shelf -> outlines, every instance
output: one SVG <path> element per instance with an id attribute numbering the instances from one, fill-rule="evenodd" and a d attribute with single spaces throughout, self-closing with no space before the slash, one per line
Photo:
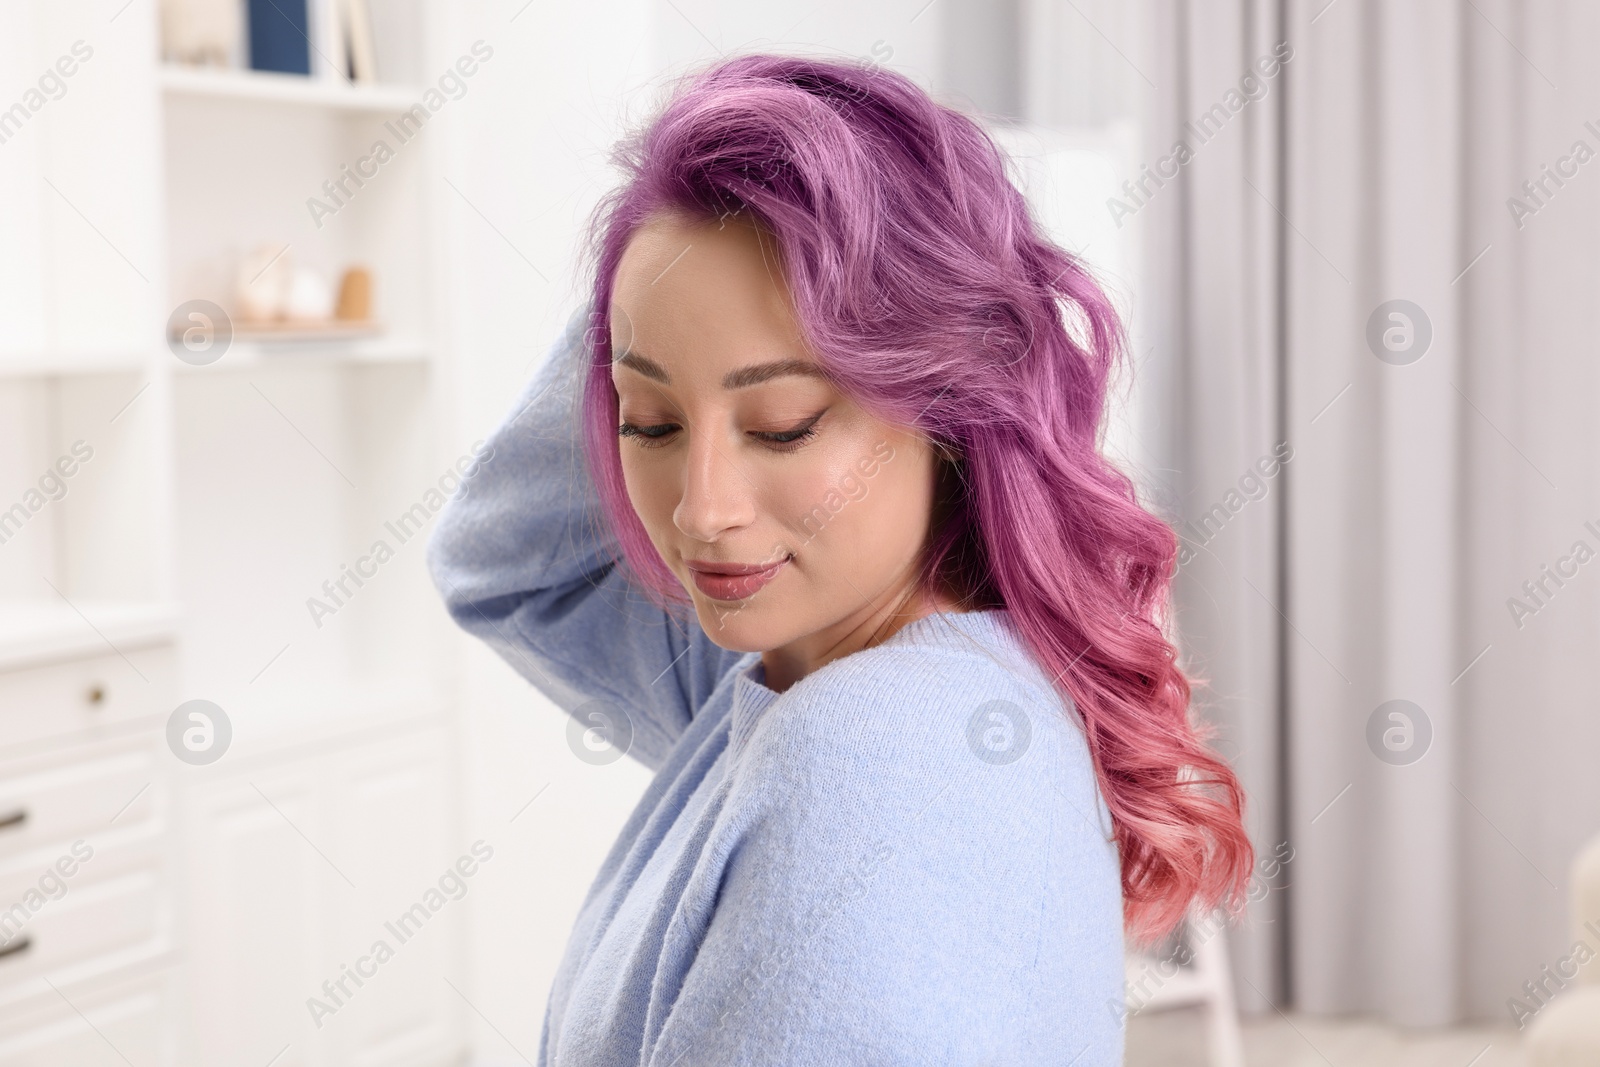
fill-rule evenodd
<path id="1" fill-rule="evenodd" d="M 0 670 L 8 670 L 85 654 L 106 652 L 109 648 L 128 649 L 175 640 L 178 617 L 174 605 L 146 603 L 77 602 L 75 606 L 59 601 L 0 601 Z"/>
<path id="2" fill-rule="evenodd" d="M 390 85 L 354 85 L 310 76 L 227 69 L 190 68 L 168 65 L 160 69 L 160 85 L 168 97 L 179 96 L 202 99 L 235 100 L 316 107 L 353 112 L 404 112 L 418 102 L 422 90 Z"/>
<path id="3" fill-rule="evenodd" d="M 235 341 L 216 363 L 200 366 L 174 361 L 174 369 L 180 374 L 185 375 L 261 369 L 273 365 L 304 365 L 309 362 L 333 365 L 401 364 L 426 364 L 430 356 L 429 345 L 421 338 L 393 338 L 359 339 L 328 338 L 316 341 Z"/>
<path id="4" fill-rule="evenodd" d="M 233 339 L 240 343 L 292 344 L 322 344 L 372 340 L 384 337 L 382 326 L 374 321 L 345 321 L 333 320 L 308 323 L 285 321 L 256 324 L 236 323 L 233 328 Z"/>
<path id="5" fill-rule="evenodd" d="M 21 356 L 0 356 L 0 380 L 109 373 L 138 373 L 148 369 L 150 356 L 146 351 L 129 350 L 85 353 L 32 354 Z"/>
<path id="6" fill-rule="evenodd" d="M 253 369 L 266 365 L 309 361 L 344 364 L 426 364 L 431 353 L 426 341 L 419 338 L 353 337 L 331 336 L 322 338 L 264 339 L 235 340 L 219 362 L 201 367 L 176 360 L 158 350 L 157 358 L 171 359 L 173 369 L 181 374 Z M 39 355 L 0 358 L 0 381 L 116 373 L 137 374 L 151 370 L 151 353 L 141 351 Z"/>

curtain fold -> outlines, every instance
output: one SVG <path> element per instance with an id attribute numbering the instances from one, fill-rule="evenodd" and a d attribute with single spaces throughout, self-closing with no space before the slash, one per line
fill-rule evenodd
<path id="1" fill-rule="evenodd" d="M 1153 490 L 1183 540 L 1176 583 L 1177 621 L 1187 669 L 1204 680 L 1194 691 L 1197 713 L 1220 729 L 1214 743 L 1232 761 L 1249 794 L 1247 821 L 1259 855 L 1273 857 L 1301 844 L 1286 826 L 1280 797 L 1282 760 L 1282 555 L 1279 549 L 1289 474 L 1300 460 L 1284 431 L 1280 254 L 1280 131 L 1285 79 L 1301 56 L 1275 47 L 1284 40 L 1274 2 L 1176 6 L 1173 17 L 1151 20 L 1148 67 L 1153 85 L 1145 154 L 1155 178 L 1136 216 L 1146 242 L 1147 331 L 1155 342 L 1140 384 L 1161 480 Z M 1282 886 L 1300 874 L 1298 853 L 1281 872 L 1264 871 L 1248 923 L 1230 935 L 1242 1009 L 1259 1010 L 1286 997 L 1283 945 L 1277 936 L 1287 920 L 1289 896 Z"/>
<path id="2" fill-rule="evenodd" d="M 1287 845 L 1294 854 L 1232 938 L 1241 1006 L 1254 1011 L 1366 1012 L 1406 1026 L 1513 1019 L 1509 1002 L 1570 948 L 1566 865 L 1600 824 L 1600 685 L 1590 670 L 1600 615 L 1600 496 L 1597 485 L 1595 309 L 1600 289 L 1600 88 L 1589 51 L 1600 15 L 1581 3 L 1190 0 L 1151 17 L 1138 63 L 1148 76 L 1147 159 L 1160 180 L 1136 185 L 1153 353 L 1141 366 L 1162 482 L 1156 494 L 1184 538 L 1177 614 L 1187 667 L 1208 679 L 1196 698 L 1249 790 L 1251 834 L 1264 857 Z"/>

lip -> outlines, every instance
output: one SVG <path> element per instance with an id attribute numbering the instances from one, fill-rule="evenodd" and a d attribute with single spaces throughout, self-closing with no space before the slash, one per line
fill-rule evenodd
<path id="1" fill-rule="evenodd" d="M 735 602 L 749 598 L 772 580 L 793 557 L 789 556 L 774 563 L 745 565 L 692 560 L 685 561 L 697 587 L 706 596 L 720 601 Z"/>

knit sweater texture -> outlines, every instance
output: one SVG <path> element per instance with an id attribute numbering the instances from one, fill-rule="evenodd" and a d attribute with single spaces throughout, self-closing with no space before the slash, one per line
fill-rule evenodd
<path id="1" fill-rule="evenodd" d="M 428 547 L 429 569 L 451 615 L 572 718 L 573 757 L 598 762 L 623 752 L 655 772 L 584 898 L 545 1006 L 538 1067 L 674 1067 L 994 1065 L 1097 1067 L 1122 1063 L 1124 961 L 1118 855 L 1079 719 L 1029 654 L 1005 609 L 927 615 L 879 644 L 827 663 L 780 693 L 766 687 L 760 654 L 724 650 L 688 614 L 666 613 L 625 580 L 582 457 L 577 418 L 586 313 L 580 310 L 488 442 L 487 455 L 442 512 Z"/>

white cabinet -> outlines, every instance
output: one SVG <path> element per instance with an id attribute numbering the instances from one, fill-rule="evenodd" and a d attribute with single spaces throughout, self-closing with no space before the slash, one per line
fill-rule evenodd
<path id="1" fill-rule="evenodd" d="M 451 840 L 453 803 L 447 730 L 436 722 L 403 732 L 320 740 L 311 751 L 299 749 L 205 776 L 184 788 L 186 863 L 181 909 L 188 953 L 185 1031 L 194 1039 L 183 1059 L 197 1064 L 274 1062 L 276 1067 L 360 1064 L 379 1067 L 445 1062 L 463 1051 L 464 1030 L 459 1001 L 445 980 L 454 974 L 463 906 L 446 894 L 438 910 L 411 911 L 468 846 Z"/>
<path id="2" fill-rule="evenodd" d="M 317 944 L 321 933 L 322 861 L 310 843 L 322 829 L 314 815 L 310 769 L 295 768 L 197 788 L 187 795 L 182 913 L 187 951 L 185 967 L 193 1046 L 185 1060 L 194 1063 L 269 1063 L 288 1045 L 277 1065 L 299 1067 L 313 1062 L 303 1036 L 305 1016 L 300 1000 L 319 982 Z"/>
<path id="3" fill-rule="evenodd" d="M 75 1067 L 131 1061 L 151 1067 L 173 1064 L 168 989 L 177 955 L 173 934 L 171 900 L 173 846 L 168 769 L 160 728 L 174 699 L 175 660 L 169 623 L 164 640 L 152 618 L 107 622 L 102 632 L 42 611 L 34 617 L 30 650 L 13 641 L 0 680 L 0 1067 L 27 1064 Z M 111 642 L 121 651 L 104 653 Z"/>
<path id="4" fill-rule="evenodd" d="M 436 1062 L 440 1052 L 463 1047 L 462 1003 L 445 980 L 463 981 L 459 960 L 469 879 L 455 878 L 442 890 L 438 881 L 471 846 L 454 838 L 453 796 L 448 783 L 447 738 L 440 732 L 412 736 L 339 757 L 337 774 L 330 775 L 331 830 L 347 874 L 354 884 L 333 895 L 334 921 L 330 924 L 325 978 L 331 979 L 351 971 L 371 972 L 360 987 L 345 983 L 354 993 L 334 1015 L 321 1017 L 334 1063 L 385 1065 Z"/>

